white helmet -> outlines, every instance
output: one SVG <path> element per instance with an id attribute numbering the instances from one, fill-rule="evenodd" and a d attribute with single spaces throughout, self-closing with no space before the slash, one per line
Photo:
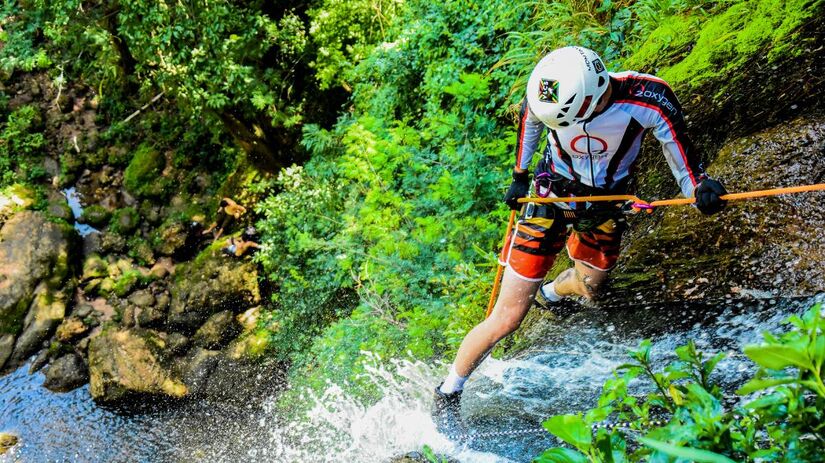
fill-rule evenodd
<path id="1" fill-rule="evenodd" d="M 555 50 L 543 57 L 535 67 L 530 76 L 527 87 L 527 99 L 529 107 L 533 114 L 549 127 L 554 128 L 564 127 L 589 118 L 608 86 L 609 76 L 602 61 L 594 51 L 583 47 L 571 46 Z"/>

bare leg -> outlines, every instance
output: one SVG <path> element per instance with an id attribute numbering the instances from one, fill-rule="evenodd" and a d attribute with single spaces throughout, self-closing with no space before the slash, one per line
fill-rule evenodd
<path id="1" fill-rule="evenodd" d="M 560 296 L 564 296 L 577 295 L 592 299 L 598 294 L 598 289 L 606 280 L 608 276 L 608 272 L 589 267 L 577 261 L 574 267 L 563 271 L 554 281 L 554 288 L 556 293 Z"/>
<path id="2" fill-rule="evenodd" d="M 501 288 L 502 288 L 491 316 L 472 329 L 463 340 L 456 357 L 454 364 L 456 372 L 463 377 L 469 376 L 497 342 L 517 329 L 532 304 L 540 282 L 532 282 L 519 278 L 511 268 L 507 267 L 504 272 Z"/>

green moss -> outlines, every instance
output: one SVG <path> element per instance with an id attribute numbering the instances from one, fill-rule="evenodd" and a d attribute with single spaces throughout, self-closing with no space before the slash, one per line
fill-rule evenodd
<path id="1" fill-rule="evenodd" d="M 111 213 L 105 208 L 97 204 L 86 207 L 83 211 L 82 218 L 83 222 L 95 227 L 101 227 L 106 225 L 109 221 L 111 217 Z"/>
<path id="2" fill-rule="evenodd" d="M 16 305 L 6 310 L 5 313 L 0 312 L 0 335 L 5 334 L 11 334 L 16 335 L 22 330 L 23 321 L 31 303 L 32 298 L 21 298 Z"/>
<path id="3" fill-rule="evenodd" d="M 147 241 L 138 236 L 136 236 L 129 239 L 127 243 L 128 251 L 128 255 L 134 259 L 139 265 L 150 265 L 154 264 L 155 260 L 152 248 Z"/>
<path id="4" fill-rule="evenodd" d="M 746 0 L 733 3 L 727 10 L 706 20 L 697 11 L 690 16 L 668 18 L 656 29 L 638 51 L 625 61 L 626 66 L 652 70 L 663 63 L 669 64 L 679 57 L 692 45 L 689 53 L 679 62 L 660 70 L 657 74 L 676 87 L 686 87 L 695 90 L 712 80 L 723 78 L 733 79 L 752 59 L 767 56 L 769 60 L 795 53 L 801 53 L 803 49 L 796 40 L 799 28 L 807 22 L 816 19 L 823 0 Z"/>
<path id="5" fill-rule="evenodd" d="M 116 210 L 110 221 L 110 230 L 115 233 L 122 234 L 127 234 L 135 230 L 139 223 L 140 217 L 136 209 L 129 207 Z"/>
<path id="6" fill-rule="evenodd" d="M 129 164 L 124 172 L 124 185 L 129 191 L 137 196 L 157 196 L 158 190 L 157 184 L 162 181 L 160 175 L 165 163 L 165 158 L 160 152 L 147 144 L 142 144 L 135 152 Z"/>
<path id="7" fill-rule="evenodd" d="M 695 34 L 703 19 L 697 16 L 685 15 L 677 15 L 663 19 L 658 28 L 653 31 L 641 47 L 624 62 L 624 67 L 631 69 L 641 69 L 655 73 L 661 68 L 672 65 L 688 53 L 695 40 Z"/>
<path id="8" fill-rule="evenodd" d="M 112 291 L 116 296 L 122 297 L 131 292 L 141 280 L 142 274 L 137 270 L 130 270 L 123 273 L 114 283 Z"/>

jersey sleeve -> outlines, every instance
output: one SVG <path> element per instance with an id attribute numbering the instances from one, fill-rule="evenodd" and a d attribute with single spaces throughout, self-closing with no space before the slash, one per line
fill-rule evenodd
<path id="1" fill-rule="evenodd" d="M 545 127 L 543 123 L 532 114 L 525 98 L 520 110 L 518 131 L 515 150 L 515 168 L 528 169 L 533 156 L 537 150 Z"/>
<path id="2" fill-rule="evenodd" d="M 700 161 L 700 157 L 687 133 L 687 126 L 682 109 L 674 93 L 668 84 L 651 76 L 644 86 L 636 87 L 634 96 L 644 107 L 648 108 L 646 128 L 649 128 L 657 140 L 661 143 L 666 160 L 682 192 L 685 197 L 692 197 L 696 186 L 705 176 Z"/>

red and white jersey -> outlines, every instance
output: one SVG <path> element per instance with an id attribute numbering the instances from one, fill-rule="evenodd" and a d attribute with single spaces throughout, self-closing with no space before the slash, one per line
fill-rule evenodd
<path id="1" fill-rule="evenodd" d="M 550 129 L 531 113 L 526 102 L 522 105 L 516 151 L 516 167 L 528 169 L 532 158 L 538 147 L 543 131 L 548 129 L 547 144 L 543 160 L 536 171 L 549 171 L 591 187 L 610 189 L 622 184 L 630 174 L 639 153 L 644 134 L 650 130 L 662 146 L 667 162 L 685 197 L 692 197 L 695 186 L 704 176 L 699 157 L 688 136 L 682 110 L 673 92 L 665 81 L 650 75 L 628 71 L 619 73 L 611 73 L 612 93 L 609 104 L 604 111 L 585 121 L 557 129 Z"/>

